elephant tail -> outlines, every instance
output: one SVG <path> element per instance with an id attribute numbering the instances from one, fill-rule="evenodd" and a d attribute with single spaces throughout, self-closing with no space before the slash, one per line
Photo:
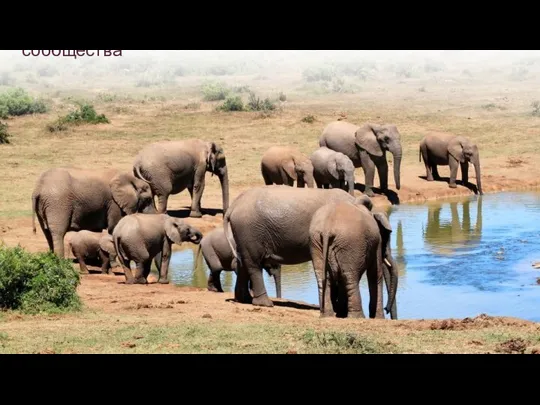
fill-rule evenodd
<path id="1" fill-rule="evenodd" d="M 328 261 L 330 240 L 330 236 L 326 233 L 323 233 L 322 237 L 323 241 L 323 267 L 322 294 L 322 299 L 320 304 L 321 306 L 321 312 L 324 312 L 325 308 L 325 299 L 327 291 L 327 283 L 330 278 L 329 275 L 329 269 L 330 267 Z"/>
<path id="2" fill-rule="evenodd" d="M 145 178 L 142 174 L 140 170 L 140 164 L 136 163 L 133 168 L 133 172 L 136 177 L 144 181 L 149 184 L 150 184 L 150 181 Z"/>

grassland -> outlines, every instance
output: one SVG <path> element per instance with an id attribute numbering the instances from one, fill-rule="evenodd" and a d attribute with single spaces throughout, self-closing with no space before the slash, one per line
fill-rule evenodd
<path id="1" fill-rule="evenodd" d="M 449 132 L 467 136 L 479 144 L 485 193 L 511 189 L 538 187 L 540 178 L 540 113 L 535 83 L 540 74 L 540 59 L 501 60 L 498 64 L 475 64 L 462 61 L 443 64 L 427 61 L 374 63 L 359 61 L 328 65 L 312 61 L 259 67 L 231 63 L 199 65 L 141 62 L 126 56 L 112 62 L 89 58 L 52 64 L 40 60 L 30 65 L 27 58 L 16 59 L 0 73 L 0 93 L 20 86 L 47 105 L 47 112 L 8 117 L 0 120 L 8 124 L 9 144 L 0 144 L 0 240 L 10 246 L 20 245 L 34 252 L 48 249 L 42 233 L 32 234 L 30 197 L 37 175 L 51 166 L 70 165 L 92 168 L 112 166 L 128 170 L 137 151 L 150 141 L 196 137 L 221 143 L 227 155 L 232 199 L 248 187 L 262 183 L 259 168 L 261 154 L 272 144 L 293 144 L 307 155 L 318 147 L 318 137 L 325 124 L 339 118 L 354 122 L 386 122 L 396 124 L 401 133 L 404 150 L 400 203 L 472 193 L 465 187 L 450 189 L 445 182 L 426 182 L 424 164 L 418 161 L 418 142 L 427 132 Z M 278 353 L 347 352 L 531 352 L 539 344 L 537 324 L 517 320 L 483 317 L 475 320 L 383 322 L 379 321 L 319 320 L 317 310 L 277 306 L 271 309 L 259 309 L 226 301 L 232 296 L 169 286 L 124 286 L 118 276 L 83 275 L 80 293 L 86 309 L 72 315 L 34 316 L 11 313 L 0 315 L 0 352 L 250 352 Z M 250 89 L 261 99 L 268 97 L 276 109 L 256 111 L 224 111 L 216 108 L 224 103 L 223 95 L 205 98 L 204 86 L 209 82 L 247 103 Z M 65 126 L 61 131 L 50 126 L 75 108 L 77 101 L 93 105 L 97 114 L 104 114 L 108 122 Z M 221 208 L 219 180 L 208 176 L 202 208 Z M 221 224 L 221 214 L 188 220 L 205 232 Z M 183 209 L 190 204 L 188 192 L 169 198 L 170 209 Z M 390 204 L 386 197 L 378 194 L 374 199 L 377 206 Z M 356 180 L 363 184 L 363 172 L 357 168 Z M 474 170 L 470 170 L 470 182 L 475 182 Z M 441 168 L 441 176 L 448 176 L 448 169 Z M 393 188 L 392 172 L 388 184 Z"/>

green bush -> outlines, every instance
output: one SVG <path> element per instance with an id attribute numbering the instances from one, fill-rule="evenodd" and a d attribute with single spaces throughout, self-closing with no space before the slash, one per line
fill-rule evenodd
<path id="1" fill-rule="evenodd" d="M 225 84 L 221 83 L 208 82 L 201 86 L 201 90 L 203 97 L 205 101 L 214 101 L 225 100 L 230 93 L 230 91 Z"/>
<path id="2" fill-rule="evenodd" d="M 218 107 L 218 110 L 225 111 L 244 111 L 245 109 L 243 102 L 240 96 L 231 96 L 227 97 L 224 103 Z"/>
<path id="3" fill-rule="evenodd" d="M 109 119 L 103 114 L 97 114 L 93 105 L 86 103 L 79 103 L 79 109 L 72 111 L 65 116 L 59 118 L 54 122 L 46 125 L 50 132 L 53 132 L 65 130 L 70 125 L 91 124 L 110 123 Z"/>
<path id="4" fill-rule="evenodd" d="M 51 252 L 35 254 L 28 252 L 20 247 L 10 248 L 0 245 L 0 309 L 20 310 L 27 313 L 76 311 L 80 309 L 82 304 L 76 290 L 80 282 L 80 275 L 69 259 L 61 259 Z"/>
<path id="5" fill-rule="evenodd" d="M 0 144 L 8 144 L 10 143 L 9 138 L 12 136 L 8 133 L 7 128 L 8 130 L 8 125 L 4 123 L 0 122 Z"/>
<path id="6" fill-rule="evenodd" d="M 37 100 L 32 97 L 22 88 L 15 88 L 0 94 L 0 118 L 8 118 L 8 116 L 19 116 L 28 114 L 43 113 L 47 112 L 47 107 L 43 100 Z"/>

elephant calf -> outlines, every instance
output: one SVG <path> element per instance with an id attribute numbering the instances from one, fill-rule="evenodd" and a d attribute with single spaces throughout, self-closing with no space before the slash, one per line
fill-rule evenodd
<path id="1" fill-rule="evenodd" d="M 468 166 L 469 162 L 474 165 L 478 192 L 481 196 L 483 193 L 481 179 L 479 152 L 477 145 L 464 137 L 450 134 L 428 134 L 421 140 L 419 150 L 419 161 L 424 161 L 426 172 L 427 181 L 432 181 L 440 178 L 436 165 L 448 165 L 450 168 L 450 173 L 449 188 L 457 188 L 456 182 L 458 166 L 461 166 L 462 180 L 464 187 L 468 182 Z"/>
<path id="2" fill-rule="evenodd" d="M 313 167 L 313 175 L 318 188 L 340 188 L 348 192 L 354 196 L 354 191 L 355 181 L 354 174 L 355 168 L 351 159 L 343 153 L 335 151 L 323 146 L 314 151 L 310 157 Z"/>
<path id="3" fill-rule="evenodd" d="M 172 249 L 172 243 L 180 244 L 186 240 L 197 245 L 202 240 L 202 234 L 198 229 L 187 224 L 184 220 L 172 217 L 167 214 L 132 214 L 122 218 L 114 230 L 112 235 L 119 260 L 124 270 L 127 284 L 146 284 L 151 268 L 152 259 L 160 254 L 159 267 L 159 283 L 168 284 L 168 271 Z M 134 278 L 130 269 L 131 260 L 135 262 L 137 267 Z"/>
<path id="4" fill-rule="evenodd" d="M 110 264 L 111 258 L 116 256 L 116 253 L 112 237 L 109 233 L 105 234 L 98 232 L 93 232 L 85 230 L 82 230 L 73 234 L 69 243 L 73 254 L 78 260 L 81 273 L 89 273 L 88 269 L 85 262 L 85 259 L 101 259 L 101 272 L 105 274 L 111 274 L 111 266 Z"/>
<path id="5" fill-rule="evenodd" d="M 197 253 L 198 258 L 202 255 L 207 265 L 210 270 L 210 274 L 208 280 L 208 291 L 223 292 L 220 279 L 220 275 L 222 271 L 234 271 L 237 275 L 237 261 L 233 253 L 224 233 L 223 227 L 215 229 L 206 235 L 205 235 L 199 245 Z M 274 278 L 277 298 L 281 298 L 281 265 L 267 265 L 265 268 L 268 274 Z"/>
<path id="6" fill-rule="evenodd" d="M 325 204 L 315 212 L 310 223 L 310 250 L 314 269 L 318 285 L 321 317 L 334 316 L 341 313 L 354 318 L 364 318 L 359 283 L 363 273 L 367 274 L 370 295 L 369 310 L 369 318 L 375 318 L 377 314 L 377 303 L 382 297 L 382 284 L 380 280 L 384 274 L 388 292 L 388 301 L 385 310 L 391 313 L 391 319 L 397 319 L 395 301 L 398 279 L 398 272 L 390 252 L 390 236 L 392 229 L 386 215 L 378 212 L 374 213 L 368 207 L 344 201 Z"/>
<path id="7" fill-rule="evenodd" d="M 310 188 L 314 188 L 313 166 L 309 158 L 295 148 L 287 146 L 271 146 L 264 154 L 261 161 L 261 172 L 266 185 L 272 185 L 272 184 L 293 186 L 296 180 L 297 186 L 301 188 L 306 186 Z"/>

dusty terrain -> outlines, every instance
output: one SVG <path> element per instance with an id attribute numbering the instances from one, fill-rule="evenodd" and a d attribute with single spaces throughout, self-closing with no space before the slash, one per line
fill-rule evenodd
<path id="1" fill-rule="evenodd" d="M 287 92 L 287 98 L 274 113 L 265 116 L 257 112 L 217 112 L 214 107 L 220 102 L 202 102 L 197 78 L 177 78 L 176 84 L 156 89 L 143 89 L 98 82 L 75 91 L 80 82 L 51 78 L 48 82 L 22 86 L 49 98 L 53 107 L 48 113 L 8 119 L 9 129 L 13 136 L 10 145 L 0 145 L 0 241 L 9 246 L 20 245 L 33 252 L 46 251 L 47 245 L 39 227 L 36 235 L 32 234 L 30 196 L 36 179 L 40 172 L 52 166 L 69 165 L 93 168 L 111 166 L 130 171 L 132 158 L 143 145 L 156 140 L 196 137 L 215 140 L 224 147 L 229 168 L 231 201 L 243 190 L 263 183 L 259 168 L 260 156 L 272 144 L 292 144 L 308 155 L 318 146 L 318 136 L 328 122 L 344 117 L 355 124 L 368 121 L 395 123 L 401 132 L 404 151 L 400 190 L 395 191 L 390 154 L 389 187 L 395 194 L 373 198 L 377 210 L 394 203 L 404 204 L 461 195 L 472 195 L 473 191 L 461 185 L 451 190 L 445 182 L 426 182 L 424 164 L 418 159 L 418 141 L 429 132 L 451 132 L 467 136 L 479 144 L 484 193 L 540 187 L 540 117 L 530 115 L 530 105 L 536 96 L 528 80 L 496 84 L 480 79 L 403 79 L 380 83 L 362 82 L 362 90 L 351 94 L 318 94 L 297 84 L 302 80 L 296 77 L 271 81 L 235 76 L 230 81 L 237 85 L 248 85 L 262 96 L 274 96 L 278 90 Z M 484 315 L 473 319 L 455 320 L 394 321 L 319 319 L 317 307 L 277 299 L 275 308 L 257 308 L 232 302 L 230 293 L 219 294 L 197 289 L 169 285 L 125 286 L 122 275 L 83 275 L 79 291 L 86 307 L 80 314 L 28 316 L 9 312 L 0 315 L 0 352 L 80 353 L 153 352 L 286 353 L 384 352 L 427 353 L 531 353 L 540 345 L 538 324 L 514 319 L 494 318 Z M 68 111 L 72 97 L 90 99 L 98 111 L 110 118 L 111 124 L 77 126 L 54 134 L 46 130 L 46 124 Z M 207 183 L 202 200 L 203 209 L 221 209 L 220 181 L 207 174 Z M 205 233 L 222 224 L 222 214 L 185 219 Z M 187 215 L 190 195 L 185 192 L 168 199 L 171 215 Z M 355 181 L 364 183 L 363 171 L 358 167 Z M 468 180 L 475 185 L 475 172 L 471 165 Z M 439 167 L 440 175 L 448 178 L 449 168 Z M 304 122 L 306 116 L 314 116 L 314 122 Z"/>

